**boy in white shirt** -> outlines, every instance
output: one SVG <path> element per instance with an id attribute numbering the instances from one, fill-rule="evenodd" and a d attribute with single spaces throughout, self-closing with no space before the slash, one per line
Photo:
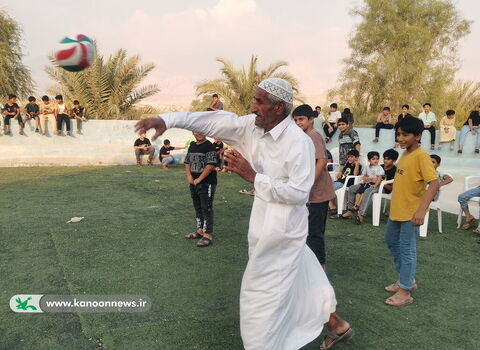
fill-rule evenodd
<path id="1" fill-rule="evenodd" d="M 341 112 L 337 110 L 338 106 L 337 103 L 332 103 L 330 106 L 330 111 L 326 120 L 325 121 L 324 126 L 324 130 L 326 137 L 324 141 L 328 143 L 337 130 L 337 122 L 341 117 Z"/>
<path id="2" fill-rule="evenodd" d="M 436 116 L 431 110 L 431 104 L 426 102 L 423 106 L 424 111 L 419 114 L 418 118 L 422 120 L 424 124 L 424 131 L 426 130 L 430 132 L 431 146 L 431 150 L 435 150 L 435 143 L 436 133 L 435 124 L 437 120 Z"/>

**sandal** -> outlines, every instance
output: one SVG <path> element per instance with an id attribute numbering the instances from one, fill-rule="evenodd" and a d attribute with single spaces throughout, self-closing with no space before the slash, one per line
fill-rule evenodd
<path id="1" fill-rule="evenodd" d="M 329 209 L 329 215 L 332 216 L 336 215 L 337 213 L 337 208 L 333 209 Z"/>
<path id="2" fill-rule="evenodd" d="M 462 227 L 460 227 L 464 230 L 467 230 L 474 224 L 475 220 L 474 216 L 473 218 L 472 216 L 471 219 L 467 220 L 466 221 Z"/>
<path id="3" fill-rule="evenodd" d="M 339 335 L 331 333 L 327 330 L 326 329 L 326 334 L 322 343 L 320 347 L 320 350 L 326 350 L 331 348 L 336 344 L 340 342 L 345 341 L 352 338 L 354 336 L 355 332 L 351 327 L 347 331 L 342 334 Z M 326 339 L 329 338 L 333 339 L 333 340 L 330 344 L 326 345 Z"/>
<path id="4" fill-rule="evenodd" d="M 355 222 L 358 226 L 359 225 L 363 224 L 364 220 L 364 219 L 361 218 L 360 215 L 357 214 L 355 217 Z"/>
<path id="5" fill-rule="evenodd" d="M 186 240 L 187 239 L 198 239 L 203 237 L 204 236 L 200 233 L 196 231 L 196 232 L 191 233 L 184 236 Z"/>
<path id="6" fill-rule="evenodd" d="M 471 232 L 475 233 L 473 234 L 479 234 L 480 236 L 480 227 L 479 227 Z"/>
<path id="7" fill-rule="evenodd" d="M 213 244 L 212 240 L 206 237 L 202 237 L 196 244 L 197 247 L 206 247 Z"/>
<path id="8" fill-rule="evenodd" d="M 399 307 L 411 304 L 414 300 L 413 297 L 410 296 L 406 299 L 402 301 L 397 301 L 393 296 L 386 299 L 385 302 L 387 305 Z"/>

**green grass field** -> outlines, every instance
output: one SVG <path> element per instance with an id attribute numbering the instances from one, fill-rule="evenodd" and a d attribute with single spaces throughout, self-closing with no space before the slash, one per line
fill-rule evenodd
<path id="1" fill-rule="evenodd" d="M 234 175 L 220 174 L 215 203 L 215 233 L 213 246 L 201 250 L 182 237 L 194 228 L 193 210 L 182 168 L 161 171 L 158 167 L 89 167 L 83 168 L 0 168 L 0 297 L 0 349 L 223 349 L 242 349 L 239 327 L 238 298 L 242 274 L 247 261 L 247 229 L 252 197 L 237 194 L 247 184 Z M 455 229 L 455 216 L 446 215 L 443 234 L 433 232 L 419 242 L 418 289 L 415 293 L 415 303 L 399 309 L 384 305 L 384 299 L 389 295 L 382 289 L 395 278 L 392 263 L 383 240 L 384 220 L 378 229 L 371 226 L 371 217 L 367 217 L 368 223 L 360 227 L 351 222 L 329 220 L 327 226 L 328 274 L 336 290 L 339 313 L 350 322 L 358 333 L 349 343 L 338 345 L 335 349 L 480 349 L 480 316 L 479 287 L 480 245 L 472 233 Z M 15 314 L 9 309 L 8 302 L 13 294 L 139 294 L 149 296 L 153 302 L 152 310 L 144 313 Z M 73 224 L 65 224 L 72 216 L 85 216 L 85 221 Z M 304 348 L 319 349 L 320 338 Z M 431 213 L 431 228 L 436 228 L 436 215 Z"/>

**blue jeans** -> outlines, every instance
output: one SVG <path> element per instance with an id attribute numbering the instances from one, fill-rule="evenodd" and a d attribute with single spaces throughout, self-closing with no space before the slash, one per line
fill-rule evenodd
<path id="1" fill-rule="evenodd" d="M 419 227 L 414 225 L 409 221 L 393 221 L 389 219 L 387 223 L 385 234 L 385 241 L 394 260 L 395 268 L 399 276 L 399 287 L 405 290 L 411 290 L 412 288 L 415 277 L 417 258 L 416 245 L 419 235 Z"/>
<path id="2" fill-rule="evenodd" d="M 466 135 L 467 137 L 468 133 L 471 133 L 470 128 L 468 125 L 464 125 L 460 131 L 459 140 L 459 145 L 463 146 L 464 145 L 466 140 Z M 476 136 L 476 146 L 477 148 L 480 147 L 480 129 L 476 129 L 477 132 L 475 136 Z"/>
<path id="3" fill-rule="evenodd" d="M 174 164 L 178 164 L 179 163 L 179 159 L 176 157 L 165 157 L 167 158 L 162 158 L 161 163 L 164 165 Z"/>
<path id="4" fill-rule="evenodd" d="M 474 188 L 464 192 L 458 195 L 458 201 L 460 205 L 463 210 L 468 210 L 468 202 L 471 198 L 476 197 L 480 197 L 480 186 L 478 186 Z"/>

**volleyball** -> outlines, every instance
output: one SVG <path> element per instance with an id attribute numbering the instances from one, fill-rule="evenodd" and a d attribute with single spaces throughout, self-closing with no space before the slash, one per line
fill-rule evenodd
<path id="1" fill-rule="evenodd" d="M 55 58 L 59 66 L 67 70 L 67 71 L 76 72 L 81 71 L 87 68 L 92 64 L 95 57 L 95 47 L 92 40 L 88 37 L 82 34 L 75 34 L 77 35 L 67 36 L 61 40 L 59 49 L 55 53 Z"/>

